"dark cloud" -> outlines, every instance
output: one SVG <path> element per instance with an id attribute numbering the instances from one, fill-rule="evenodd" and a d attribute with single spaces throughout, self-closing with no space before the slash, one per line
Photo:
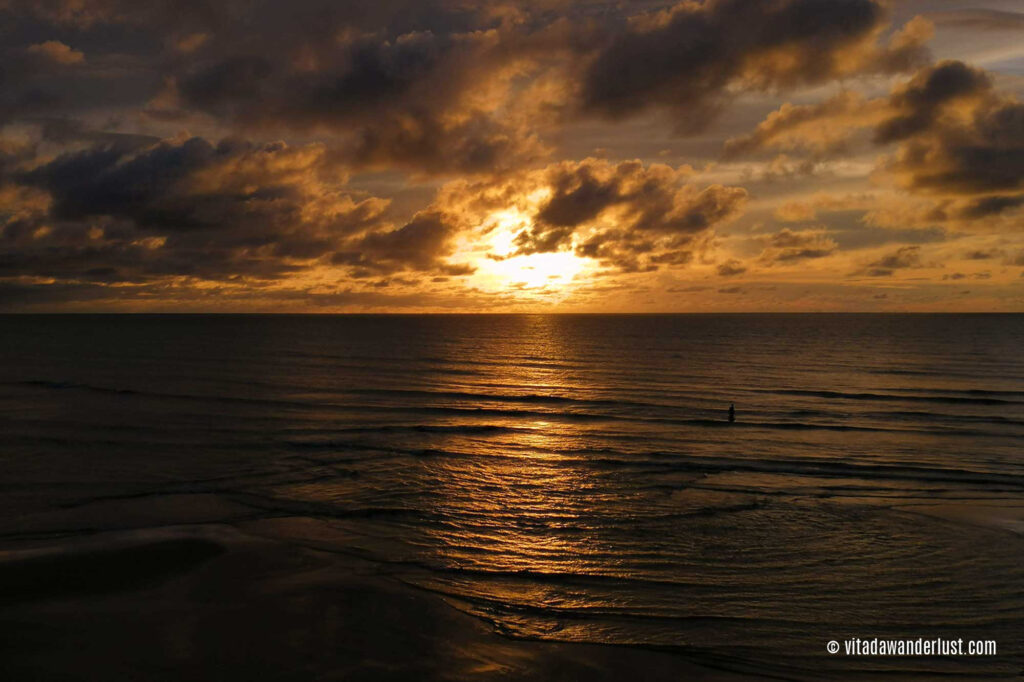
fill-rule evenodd
<path id="1" fill-rule="evenodd" d="M 432 209 L 438 213 L 437 233 L 476 235 L 483 245 L 473 257 L 499 261 L 542 254 L 574 252 L 578 256 L 598 261 L 604 273 L 623 272 L 647 272 L 663 268 L 682 267 L 710 248 L 715 228 L 740 214 L 747 198 L 745 189 L 718 185 L 699 186 L 692 182 L 692 170 L 636 161 L 613 162 L 591 158 L 580 161 L 566 161 L 501 177 L 453 181 L 441 187 Z"/>
<path id="2" fill-rule="evenodd" d="M 853 274 L 865 274 L 871 277 L 885 277 L 892 276 L 897 270 L 930 267 L 935 265 L 923 262 L 920 251 L 922 247 L 914 245 L 901 247 L 868 264 L 863 270 Z"/>
<path id="3" fill-rule="evenodd" d="M 67 146 L 77 143 L 85 143 L 89 145 L 101 144 L 128 152 L 159 143 L 161 138 L 151 135 L 111 132 L 93 129 L 83 121 L 76 119 L 64 118 L 39 117 L 26 119 L 27 123 L 38 125 L 40 137 L 44 141 Z"/>
<path id="4" fill-rule="evenodd" d="M 112 287 L 90 282 L 59 282 L 45 285 L 22 282 L 0 280 L 0 309 L 8 311 L 91 310 L 145 310 L 155 302 L 163 308 L 170 306 L 186 306 L 194 310 L 217 312 L 245 312 L 272 309 L 317 309 L 343 306 L 364 309 L 419 309 L 426 307 L 455 310 L 465 305 L 466 296 L 412 291 L 388 291 L 392 285 L 407 286 L 417 285 L 418 281 L 396 278 L 369 289 L 355 289 L 345 286 L 326 290 L 309 288 L 275 288 L 256 285 L 237 286 L 230 282 L 201 287 L 163 283 L 157 283 Z"/>
<path id="5" fill-rule="evenodd" d="M 282 46 L 285 53 L 226 54 L 189 65 L 176 81 L 182 104 L 249 127 L 324 131 L 349 137 L 351 161 L 368 166 L 398 165 L 424 171 L 493 172 L 534 159 L 542 148 L 531 133 L 490 109 L 493 102 L 476 100 L 481 90 L 492 87 L 496 99 L 505 97 L 504 70 L 511 68 L 517 53 L 508 43 L 517 41 L 518 32 L 513 28 L 461 33 L 437 33 L 421 30 L 397 36 L 374 33 L 316 44 Z"/>
<path id="6" fill-rule="evenodd" d="M 5 276 L 35 276 L 103 282 L 136 282 L 173 275 L 220 280 L 239 276 L 270 278 L 293 272 L 334 251 L 340 244 L 379 227 L 387 202 L 373 198 L 354 198 L 340 189 L 345 177 L 338 174 L 319 145 L 293 147 L 280 143 L 260 145 L 229 139 L 216 144 L 195 137 L 165 141 L 132 152 L 118 145 L 96 145 L 79 152 L 67 153 L 32 169 L 9 172 L 1 186 L 16 194 L 23 211 L 7 213 L 0 240 L 0 272 Z M 37 210 L 26 213 L 34 198 Z"/>
<path id="7" fill-rule="evenodd" d="M 870 264 L 869 266 L 890 269 L 897 269 L 921 267 L 920 246 L 904 246 L 878 260 Z"/>
<path id="8" fill-rule="evenodd" d="M 39 3 L 8 0 L 1 10 L 11 27 L 6 33 L 11 51 L 1 78 L 0 116 L 54 115 L 74 118 L 116 104 L 157 121 L 187 121 L 199 112 L 225 125 L 246 127 L 246 134 L 324 134 L 343 142 L 352 163 L 370 167 L 399 167 L 421 173 L 487 173 L 529 164 L 545 151 L 539 132 L 575 116 L 625 116 L 653 106 L 671 109 L 683 125 L 704 122 L 736 85 L 765 89 L 787 88 L 858 73 L 901 70 L 921 59 L 925 33 L 914 23 L 883 47 L 876 43 L 887 14 L 878 0 L 710 0 L 702 4 L 685 2 L 657 11 L 582 2 L 522 3 L 482 0 L 384 0 L 372 3 L 340 3 L 327 0 L 239 0 L 136 3 L 125 0 L 49 0 Z M 91 67 L 71 78 L 66 72 L 85 63 Z"/>
<path id="9" fill-rule="evenodd" d="M 969 260 L 986 260 L 996 258 L 1005 254 L 1001 249 L 992 249 L 990 250 L 977 250 L 971 251 L 965 254 L 964 257 Z"/>
<path id="10" fill-rule="evenodd" d="M 545 180 L 551 194 L 539 207 L 531 228 L 521 231 L 516 240 L 520 254 L 555 251 L 569 244 L 577 229 L 606 216 L 615 225 L 591 236 L 579 249 L 579 254 L 597 258 L 612 258 L 612 249 L 617 254 L 624 249 L 635 254 L 653 250 L 653 240 L 666 238 L 678 245 L 683 245 L 693 236 L 735 215 L 746 201 L 746 191 L 740 188 L 712 185 L 700 190 L 686 183 L 683 175 L 665 165 L 645 166 L 636 160 L 613 164 L 602 160 L 588 159 L 582 162 L 556 164 L 547 171 Z"/>
<path id="11" fill-rule="evenodd" d="M 891 164 L 891 170 L 900 175 L 908 186 L 922 190 L 960 195 L 993 192 L 1019 191 L 1024 188 L 1024 104 L 1014 101 L 998 101 L 994 97 L 980 106 L 967 124 L 947 123 L 932 131 L 930 135 L 911 140 L 904 146 Z M 990 206 L 1005 208 L 1018 205 L 1021 195 L 1015 193 Z"/>
<path id="12" fill-rule="evenodd" d="M 727 154 L 751 153 L 768 147 L 803 148 L 819 153 L 828 146 L 846 142 L 858 129 L 871 128 L 875 144 L 897 144 L 894 154 L 884 161 L 883 168 L 903 188 L 937 198 L 927 207 L 917 207 L 911 215 L 904 209 L 905 216 L 920 224 L 951 222 L 974 223 L 980 220 L 1005 216 L 1024 205 L 1024 104 L 994 88 L 992 79 L 985 71 L 949 59 L 923 69 L 885 98 L 866 100 L 845 93 L 818 105 L 796 106 L 787 104 L 772 114 L 749 135 L 731 140 L 726 146 Z"/>
<path id="13" fill-rule="evenodd" d="M 959 196 L 984 195 L 959 206 L 959 217 L 970 219 L 1003 213 L 1024 203 L 1024 118 L 1023 104 L 995 90 L 988 74 L 956 61 L 945 61 L 924 70 L 890 97 L 888 104 L 897 113 L 875 128 L 877 142 L 903 141 L 888 168 L 909 188 L 936 194 Z"/>
<path id="14" fill-rule="evenodd" d="M 948 107 L 960 99 L 975 97 L 992 87 L 991 80 L 985 72 L 958 61 L 944 61 L 919 73 L 906 85 L 894 93 L 889 100 L 890 107 L 898 113 L 876 127 L 874 134 L 876 143 L 885 143 L 902 140 L 932 128 Z"/>
<path id="15" fill-rule="evenodd" d="M 464 266 L 460 267 L 445 266 L 441 258 L 450 254 L 450 240 L 458 228 L 449 217 L 438 211 L 431 210 L 419 213 L 405 225 L 395 230 L 373 232 L 347 244 L 345 248 L 334 253 L 331 258 L 332 264 L 354 266 L 359 277 L 409 270 L 426 270 L 439 269 L 449 274 L 471 274 L 472 269 Z"/>
<path id="16" fill-rule="evenodd" d="M 891 33 L 883 0 L 707 0 L 702 2 L 626 3 L 580 0 L 528 3 L 499 0 L 379 0 L 370 4 L 329 0 L 155 0 L 0 0 L 0 300 L 36 302 L 222 298 L 231 302 L 248 290 L 266 300 L 368 305 L 401 288 L 448 290 L 500 261 L 556 253 L 591 258 L 581 279 L 709 265 L 722 277 L 831 256 L 856 240 L 835 226 L 857 218 L 830 209 L 830 229 L 784 230 L 764 237 L 742 256 L 721 255 L 715 229 L 743 212 L 745 189 L 701 182 L 692 169 L 620 160 L 627 144 L 579 138 L 609 131 L 605 122 L 655 111 L 672 116 L 680 132 L 696 131 L 740 92 L 777 92 L 920 67 L 931 27 L 919 18 Z M 898 185 L 923 194 L 920 221 L 1014 221 L 1023 203 L 1020 103 L 995 91 L 990 76 L 955 61 L 930 66 L 886 97 L 870 100 L 846 91 L 820 105 L 788 105 L 727 151 L 736 155 L 776 148 L 799 150 L 801 159 L 779 154 L 758 180 L 793 180 L 829 168 L 821 161 L 874 139 L 895 151 L 885 168 Z M 610 160 L 550 161 L 557 144 L 568 150 L 607 147 Z M 903 267 L 893 253 L 864 268 L 891 273 Z M 789 215 L 810 222 L 815 211 Z"/>
<path id="17" fill-rule="evenodd" d="M 695 248 L 700 248 L 712 227 L 738 215 L 746 200 L 746 192 L 741 188 L 713 185 L 700 189 L 686 182 L 686 174 L 664 165 L 646 166 L 636 160 L 613 164 L 604 160 L 588 159 L 581 162 L 565 162 L 553 165 L 542 173 L 542 191 L 548 196 L 539 205 L 528 226 L 519 232 L 515 240 L 517 254 L 544 253 L 574 248 L 578 255 L 598 260 L 605 266 L 625 272 L 652 271 L 662 265 L 677 266 L 690 262 Z"/>
<path id="18" fill-rule="evenodd" d="M 890 244 L 921 244 L 943 242 L 949 240 L 949 235 L 945 230 L 937 228 L 930 228 L 902 229 L 890 227 L 874 227 L 869 225 L 859 224 L 855 227 L 830 231 L 830 236 L 835 239 L 840 249 L 845 250 L 852 250 Z"/>
<path id="19" fill-rule="evenodd" d="M 495 2 L 384 0 L 370 4 L 305 0 L 284 4 L 267 0 L 242 0 L 133 3 L 122 0 L 56 0 L 37 3 L 14 0 L 0 5 L 0 14 L 9 28 L 2 33 L 9 47 L 0 76 L 0 120 L 43 115 L 73 117 L 114 105 L 144 112 L 153 121 L 186 121 L 198 111 L 230 126 L 245 126 L 250 134 L 318 131 L 344 140 L 353 162 L 371 166 L 395 165 L 428 172 L 489 172 L 533 159 L 541 146 L 521 123 L 495 112 L 507 79 L 516 76 L 519 62 L 530 50 L 534 27 L 515 17 L 526 13 Z"/>
<path id="20" fill-rule="evenodd" d="M 821 103 L 810 105 L 785 104 L 759 124 L 751 134 L 728 140 L 724 148 L 726 157 L 735 157 L 768 148 L 803 149 L 819 154 L 844 151 L 851 136 L 860 128 L 872 127 L 875 144 L 886 144 L 914 138 L 947 124 L 949 109 L 961 103 L 968 104 L 990 94 L 992 82 L 987 73 L 958 61 L 949 60 L 922 69 L 910 81 L 895 89 L 888 98 L 868 100 L 851 91 L 844 91 Z"/>
<path id="21" fill-rule="evenodd" d="M 966 279 L 987 280 L 991 278 L 991 273 L 987 272 L 980 272 L 968 274 L 957 272 L 955 273 L 945 274 L 941 277 L 943 281 L 957 281 Z"/>
<path id="22" fill-rule="evenodd" d="M 1024 30 L 1024 13 L 989 9 L 963 9 L 928 13 L 928 18 L 936 24 L 942 26 L 966 27 L 994 31 L 1019 31 Z"/>
<path id="23" fill-rule="evenodd" d="M 747 271 L 747 268 L 741 264 L 741 262 L 735 259 L 731 259 L 718 265 L 717 270 L 719 276 L 726 277 L 730 277 L 740 275 Z"/>
<path id="24" fill-rule="evenodd" d="M 661 265 L 680 266 L 687 265 L 692 262 L 694 255 L 693 251 L 687 250 L 672 250 L 649 256 L 649 263 L 653 265 Z"/>
<path id="25" fill-rule="evenodd" d="M 133 30 L 107 24 L 112 15 L 98 3 L 85 0 L 66 2 L 27 2 L 9 0 L 0 4 L 0 104 L 0 124 L 34 116 L 79 118 L 90 113 L 118 111 L 138 106 L 156 93 L 161 83 L 159 52 L 168 23 L 153 21 L 150 25 Z M 171 3 L 136 3 L 144 6 Z"/>
<path id="26" fill-rule="evenodd" d="M 612 163 L 592 159 L 558 164 L 503 180 L 445 185 L 433 204 L 396 228 L 383 218 L 388 202 L 347 191 L 345 173 L 322 145 L 256 144 L 231 137 L 215 144 L 203 138 L 185 137 L 144 145 L 144 140 L 97 142 L 39 164 L 13 150 L 0 184 L 0 279 L 43 278 L 71 284 L 148 286 L 173 281 L 241 283 L 282 281 L 315 269 L 356 280 L 389 278 L 399 273 L 424 273 L 438 277 L 466 277 L 476 272 L 472 261 L 453 259 L 457 236 L 470 233 L 496 211 L 535 196 L 515 241 L 515 255 L 573 249 L 619 272 L 638 272 L 685 265 L 706 248 L 714 226 L 738 214 L 747 194 L 741 189 L 713 185 L 701 188 L 688 184 L 689 171 L 635 162 Z M 67 136 L 80 142 L 78 127 L 71 125 L 45 134 Z"/>
<path id="27" fill-rule="evenodd" d="M 794 105 L 786 103 L 777 111 L 773 112 L 749 134 L 729 139 L 724 146 L 724 157 L 734 158 L 772 147 L 790 150 L 807 149 L 819 157 L 832 156 L 848 150 L 848 140 L 851 134 L 863 120 L 865 104 L 861 96 L 851 91 L 844 91 L 822 103 L 811 105 Z M 824 120 L 829 125 L 821 125 Z"/>
<path id="28" fill-rule="evenodd" d="M 768 236 L 764 240 L 765 247 L 758 260 L 768 265 L 784 264 L 830 256 L 837 252 L 839 244 L 823 229 L 812 229 L 796 231 L 785 228 L 780 231 Z"/>
<path id="29" fill-rule="evenodd" d="M 960 216 L 967 219 L 987 217 L 1004 213 L 1024 206 L 1024 194 L 1013 196 L 988 196 L 968 202 L 960 208 Z"/>
<path id="30" fill-rule="evenodd" d="M 684 127 L 699 127 L 721 104 L 729 86 L 738 83 L 767 90 L 817 83 L 854 72 L 903 70 L 925 58 L 922 44 L 927 32 L 917 25 L 887 48 L 877 46 L 875 38 L 887 19 L 882 4 L 871 0 L 783 0 L 709 0 L 703 3 L 680 3 L 670 10 L 637 17 L 592 60 L 583 78 L 582 98 L 584 109 L 618 118 L 658 104 L 674 109 Z"/>
<path id="31" fill-rule="evenodd" d="M 195 55 L 176 61 L 171 73 L 183 106 L 247 125 L 329 130 L 353 135 L 353 159 L 366 164 L 398 164 L 429 171 L 487 171 L 534 159 L 540 146 L 523 125 L 522 114 L 535 103 L 517 85 L 524 75 L 557 74 L 562 83 L 549 111 L 620 117 L 655 105 L 669 108 L 687 125 L 717 109 L 729 87 L 738 83 L 765 89 L 792 87 L 862 72 L 903 70 L 922 62 L 926 32 L 916 25 L 896 36 L 887 48 L 876 44 L 887 15 L 877 0 L 780 0 L 769 4 L 755 0 L 711 0 L 703 4 L 683 2 L 665 11 L 587 13 L 583 2 L 550 6 L 477 2 L 430 2 L 413 10 L 411 3 L 384 2 L 380 11 L 359 13 L 325 3 L 298 3 L 289 19 L 259 3 L 247 12 L 253 23 L 274 27 L 273 39 L 261 42 L 224 28 Z M 284 21 L 284 32 L 268 21 Z"/>

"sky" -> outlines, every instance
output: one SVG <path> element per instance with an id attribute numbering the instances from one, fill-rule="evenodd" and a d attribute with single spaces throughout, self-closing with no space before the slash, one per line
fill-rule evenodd
<path id="1" fill-rule="evenodd" d="M 233 0 L 0 0 L 0 312 L 575 312 L 1024 311 L 1024 8 L 1019 0 L 710 0 L 611 2 L 600 0 L 376 0 L 372 2 Z"/>

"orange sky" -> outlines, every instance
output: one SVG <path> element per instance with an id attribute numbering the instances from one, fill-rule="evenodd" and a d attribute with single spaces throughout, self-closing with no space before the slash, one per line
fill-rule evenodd
<path id="1" fill-rule="evenodd" d="M 163 4 L 105 0 L 1 1 L 5 71 L 0 100 L 0 311 L 492 312 L 497 311 L 1023 311 L 1024 294 L 1024 16 L 1016 2 L 820 0 L 656 2 L 434 0 L 429 2 L 332 3 L 320 0 Z"/>

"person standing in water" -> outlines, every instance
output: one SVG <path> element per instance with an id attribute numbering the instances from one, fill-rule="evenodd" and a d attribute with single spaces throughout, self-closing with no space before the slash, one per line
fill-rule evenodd
<path id="1" fill-rule="evenodd" d="M 732 423 L 735 422 L 735 411 L 734 404 L 731 403 L 728 412 L 728 422 Z"/>

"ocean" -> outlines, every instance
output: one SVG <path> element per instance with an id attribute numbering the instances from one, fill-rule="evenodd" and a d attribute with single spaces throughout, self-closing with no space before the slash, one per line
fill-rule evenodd
<path id="1" fill-rule="evenodd" d="M 622 645 L 667 651 L 714 667 L 783 679 L 874 678 L 880 674 L 971 679 L 1019 676 L 1024 664 L 1024 315 L 895 314 L 709 315 L 65 315 L 0 317 L 0 468 L 2 475 L 3 547 L 181 521 L 173 516 L 148 520 L 90 511 L 119 500 L 215 495 L 248 509 L 246 519 L 312 518 L 322 527 L 317 549 L 358 557 L 410 590 L 432 593 L 509 638 Z M 905 657 L 829 654 L 825 643 L 855 638 L 995 640 L 996 656 Z"/>

